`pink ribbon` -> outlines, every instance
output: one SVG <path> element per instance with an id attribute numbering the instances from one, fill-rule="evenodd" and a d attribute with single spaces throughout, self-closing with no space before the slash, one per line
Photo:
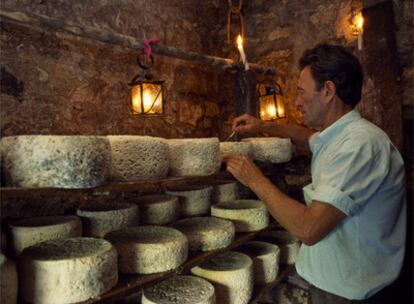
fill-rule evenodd
<path id="1" fill-rule="evenodd" d="M 149 39 L 144 39 L 144 47 L 143 52 L 145 55 L 148 63 L 152 59 L 150 58 L 152 50 L 151 48 L 151 44 L 154 44 L 159 42 L 161 40 L 157 38 L 151 38 Z"/>

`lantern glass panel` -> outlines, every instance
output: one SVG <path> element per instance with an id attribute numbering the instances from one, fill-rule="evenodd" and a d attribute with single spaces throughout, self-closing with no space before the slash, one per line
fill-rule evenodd
<path id="1" fill-rule="evenodd" d="M 162 83 L 156 83 L 142 82 L 132 86 L 131 90 L 132 98 L 132 106 L 133 114 L 163 114 L 163 107 L 162 103 L 163 99 L 162 88 Z"/>
<path id="2" fill-rule="evenodd" d="M 286 116 L 286 111 L 284 102 L 283 97 L 283 95 L 279 94 L 276 95 L 277 112 L 277 114 L 276 112 L 278 118 L 285 118 Z"/>
<path id="3" fill-rule="evenodd" d="M 277 112 L 275 101 L 275 95 L 271 94 L 272 95 L 268 95 L 260 96 L 259 101 L 260 99 L 260 118 L 263 120 L 275 120 L 277 117 Z"/>

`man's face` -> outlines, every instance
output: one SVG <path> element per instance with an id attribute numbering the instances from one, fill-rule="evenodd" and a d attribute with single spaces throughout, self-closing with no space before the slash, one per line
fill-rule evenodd
<path id="1" fill-rule="evenodd" d="M 298 94 L 295 103 L 296 108 L 303 114 L 304 120 L 304 124 L 309 127 L 317 129 L 321 129 L 323 124 L 325 113 L 326 107 L 322 100 L 323 88 L 319 91 L 317 89 L 316 83 L 312 76 L 311 72 L 309 67 L 305 67 L 301 72 L 297 84 L 297 88 Z"/>

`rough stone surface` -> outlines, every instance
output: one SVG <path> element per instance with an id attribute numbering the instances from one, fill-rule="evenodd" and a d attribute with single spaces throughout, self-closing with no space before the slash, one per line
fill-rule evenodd
<path id="1" fill-rule="evenodd" d="M 81 302 L 98 296 L 115 286 L 118 280 L 117 257 L 117 253 L 114 247 L 108 242 L 102 239 L 88 238 L 71 238 L 43 242 L 25 249 L 22 253 L 19 260 L 19 278 L 21 290 L 20 294 L 23 300 L 32 303 L 43 303 L 48 304 Z"/>
<path id="2" fill-rule="evenodd" d="M 126 228 L 108 233 L 105 237 L 116 247 L 119 257 L 119 270 L 124 273 L 133 273 L 146 274 L 162 272 L 174 269 L 184 263 L 188 256 L 188 241 L 185 235 L 179 231 L 173 228 L 158 226 L 141 226 Z"/>
<path id="3" fill-rule="evenodd" d="M 109 172 L 110 162 L 111 160 L 109 143 L 106 138 L 97 136 L 70 136 L 27 135 L 23 136 L 17 136 L 5 137 L 1 139 L 1 152 L 4 181 L 6 185 L 18 187 L 47 187 L 70 188 L 86 188 L 99 186 L 106 182 Z"/>
<path id="4" fill-rule="evenodd" d="M 211 206 L 211 215 L 217 217 L 231 220 L 235 225 L 237 232 L 242 232 L 255 231 L 263 229 L 268 226 L 269 222 L 269 216 L 267 210 L 265 206 L 261 201 L 257 200 L 237 200 L 235 201 L 229 201 L 216 204 Z"/>
<path id="5" fill-rule="evenodd" d="M 142 296 L 141 304 L 160 304 L 164 303 L 175 304 L 215 304 L 215 293 L 213 285 L 207 281 L 201 278 L 193 276 L 175 276 L 151 287 L 145 289 Z"/>
<path id="6" fill-rule="evenodd" d="M 213 190 L 213 186 L 203 187 L 193 186 L 195 187 L 189 187 L 179 188 L 172 190 L 167 190 L 166 193 L 172 195 L 179 197 L 180 205 L 180 213 L 182 217 L 189 216 L 195 216 L 208 214 L 210 209 L 211 201 L 211 194 Z"/>

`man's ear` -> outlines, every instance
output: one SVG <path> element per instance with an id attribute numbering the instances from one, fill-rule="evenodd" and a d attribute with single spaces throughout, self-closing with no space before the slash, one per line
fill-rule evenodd
<path id="1" fill-rule="evenodd" d="M 324 84 L 324 96 L 323 96 L 327 103 L 328 103 L 333 99 L 336 94 L 336 86 L 334 82 L 330 80 L 326 80 Z"/>

